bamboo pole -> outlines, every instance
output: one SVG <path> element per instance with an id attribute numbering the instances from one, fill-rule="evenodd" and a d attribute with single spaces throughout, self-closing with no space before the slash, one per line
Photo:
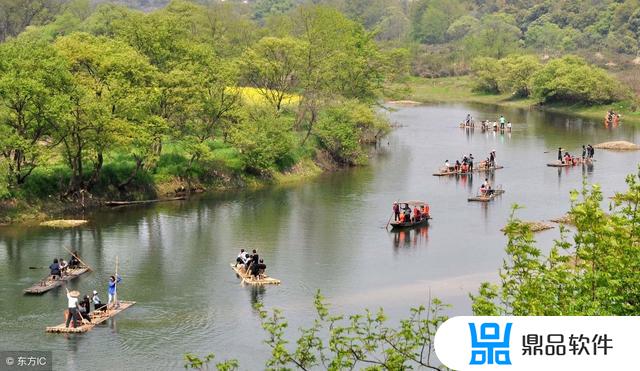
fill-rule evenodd
<path id="1" fill-rule="evenodd" d="M 117 303 L 118 301 L 117 296 L 117 291 L 118 273 L 118 267 L 119 259 L 117 255 L 116 258 L 115 274 L 114 289 L 114 308 L 117 308 Z"/>
<path id="2" fill-rule="evenodd" d="M 87 264 L 87 263 L 82 260 L 75 254 L 65 247 L 63 247 L 64 249 L 77 259 L 91 271 L 94 271 L 92 267 Z"/>

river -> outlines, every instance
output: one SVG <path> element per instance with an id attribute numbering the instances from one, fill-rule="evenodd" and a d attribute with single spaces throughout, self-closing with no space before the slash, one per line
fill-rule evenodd
<path id="1" fill-rule="evenodd" d="M 468 293 L 476 291 L 481 281 L 495 281 L 504 255 L 505 238 L 500 231 L 516 202 L 525 207 L 517 215 L 526 220 L 544 220 L 563 215 L 569 208 L 569 190 L 580 188 L 583 180 L 601 185 L 606 196 L 625 189 L 624 176 L 635 171 L 640 159 L 640 152 L 624 153 L 596 150 L 594 166 L 559 169 L 544 166 L 555 159 L 559 145 L 578 155 L 580 145 L 611 140 L 640 141 L 640 131 L 630 125 L 606 130 L 601 123 L 548 112 L 460 104 L 398 107 L 388 115 L 399 127 L 383 141 L 370 166 L 326 175 L 300 185 L 201 197 L 194 200 L 99 212 L 90 216 L 90 225 L 70 230 L 12 226 L 0 230 L 0 350 L 52 350 L 56 369 L 82 370 L 95 369 L 182 369 L 183 353 L 204 354 L 214 351 L 218 359 L 239 358 L 242 369 L 261 369 L 268 352 L 253 303 L 260 301 L 268 308 L 281 308 L 290 321 L 290 332 L 312 321 L 314 292 L 320 288 L 336 312 L 352 312 L 383 307 L 394 322 L 408 314 L 409 307 L 426 303 L 430 294 L 453 306 L 446 312 L 451 315 L 471 313 Z M 44 333 L 44 327 L 62 322 L 66 299 L 61 288 L 40 296 L 22 296 L 22 290 L 46 275 L 47 269 L 29 269 L 29 266 L 48 266 L 54 256 L 68 256 L 62 246 L 73 246 L 95 270 L 68 285 L 84 294 L 96 288 L 106 301 L 106 279 L 113 273 L 117 256 L 123 280 L 118 290 L 121 299 L 138 301 L 135 306 L 85 335 L 73 336 Z M 467 203 L 467 197 L 476 192 L 484 177 L 440 178 L 431 175 L 447 159 L 451 161 L 472 152 L 478 162 L 494 148 L 497 152 L 497 162 L 505 167 L 490 177 L 494 185 L 502 185 L 507 192 L 490 204 Z M 409 233 L 390 233 L 384 229 L 395 199 L 425 199 L 431 204 L 432 225 Z M 271 275 L 282 280 L 282 286 L 243 288 L 229 267 L 241 247 L 259 250 Z M 501 112 L 515 125 L 512 133 L 500 134 L 466 130 L 456 127 L 469 111 L 477 119 L 496 118 Z M 535 235 L 541 245 L 547 250 L 558 235 L 558 228 Z"/>

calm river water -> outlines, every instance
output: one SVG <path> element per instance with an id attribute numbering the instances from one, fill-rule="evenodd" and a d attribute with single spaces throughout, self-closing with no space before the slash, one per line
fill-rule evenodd
<path id="1" fill-rule="evenodd" d="M 590 168 L 553 169 L 544 165 L 554 160 L 559 145 L 578 154 L 580 145 L 620 139 L 639 142 L 640 131 L 630 125 L 606 130 L 601 124 L 552 113 L 469 105 L 438 105 L 400 108 L 390 113 L 391 120 L 401 125 L 385 141 L 369 167 L 331 174 L 301 185 L 203 198 L 189 201 L 101 212 L 91 216 L 90 226 L 63 231 L 43 228 L 3 227 L 0 234 L 0 350 L 52 350 L 57 370 L 182 369 L 182 354 L 216 352 L 217 359 L 240 358 L 242 369 L 260 369 L 269 355 L 253 304 L 261 300 L 267 308 L 282 308 L 291 322 L 290 331 L 311 322 L 314 292 L 320 288 L 336 310 L 346 312 L 383 307 L 394 321 L 406 316 L 410 306 L 426 304 L 429 293 L 452 305 L 449 314 L 470 314 L 469 292 L 475 292 L 481 281 L 495 280 L 504 255 L 505 238 L 500 232 L 515 202 L 526 207 L 517 214 L 525 220 L 542 220 L 560 216 L 568 210 L 568 191 L 581 187 L 583 177 L 602 186 L 606 196 L 625 188 L 624 176 L 635 171 L 640 159 L 640 152 L 620 153 L 596 150 L 596 163 Z M 48 273 L 28 266 L 47 266 L 54 256 L 67 256 L 62 246 L 73 246 L 96 270 L 69 284 L 84 294 L 96 288 L 106 301 L 106 279 L 114 270 L 117 255 L 123 280 L 119 288 L 119 298 L 138 302 L 104 326 L 80 336 L 44 334 L 44 327 L 62 322 L 66 299 L 61 289 L 36 297 L 22 296 L 22 290 Z M 438 178 L 431 175 L 447 159 L 451 161 L 472 152 L 478 161 L 496 148 L 498 162 L 506 167 L 493 175 L 492 182 L 508 191 L 490 204 L 467 203 L 467 197 L 477 190 L 484 178 Z M 391 233 L 383 229 L 395 199 L 427 199 L 434 219 L 429 227 L 406 234 Z M 269 273 L 283 282 L 279 287 L 242 287 L 228 265 L 241 247 L 258 250 L 267 264 Z M 456 127 L 469 111 L 477 118 L 497 118 L 501 112 L 515 124 L 512 134 L 470 132 Z M 548 248 L 558 235 L 557 229 L 536 235 L 540 245 Z"/>

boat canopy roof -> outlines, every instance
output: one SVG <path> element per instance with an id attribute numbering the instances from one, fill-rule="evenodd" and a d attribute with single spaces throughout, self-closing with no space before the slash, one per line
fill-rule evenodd
<path id="1" fill-rule="evenodd" d="M 428 203 L 423 201 L 417 200 L 409 200 L 407 201 L 401 201 L 397 203 L 400 204 L 407 204 L 412 206 L 416 206 L 420 205 L 421 206 L 426 204 Z"/>

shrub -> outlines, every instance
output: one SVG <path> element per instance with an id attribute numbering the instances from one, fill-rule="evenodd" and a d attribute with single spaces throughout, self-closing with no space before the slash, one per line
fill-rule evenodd
<path id="1" fill-rule="evenodd" d="M 231 131 L 230 140 L 233 145 L 238 148 L 243 159 L 246 170 L 257 175 L 269 175 L 272 171 L 281 169 L 291 164 L 291 154 L 294 142 L 291 119 L 263 110 L 258 110 L 253 112 Z"/>
<path id="2" fill-rule="evenodd" d="M 389 124 L 367 106 L 350 100 L 342 104 L 329 108 L 321 113 L 314 132 L 319 141 L 321 147 L 328 151 L 336 162 L 352 165 L 360 164 L 366 162 L 366 155 L 362 147 L 365 143 L 373 143 L 383 134 L 389 130 Z"/>
<path id="3" fill-rule="evenodd" d="M 498 60 L 494 58 L 482 57 L 475 60 L 472 65 L 472 71 L 474 78 L 473 91 L 494 94 L 500 93 L 498 81 L 500 73 L 500 65 Z"/>
<path id="4" fill-rule="evenodd" d="M 544 102 L 559 102 L 593 104 L 609 103 L 617 99 L 619 90 L 619 83 L 600 68 L 589 65 L 584 59 L 574 56 L 567 56 L 560 59 L 556 59 L 549 62 L 532 77 L 533 95 Z"/>

